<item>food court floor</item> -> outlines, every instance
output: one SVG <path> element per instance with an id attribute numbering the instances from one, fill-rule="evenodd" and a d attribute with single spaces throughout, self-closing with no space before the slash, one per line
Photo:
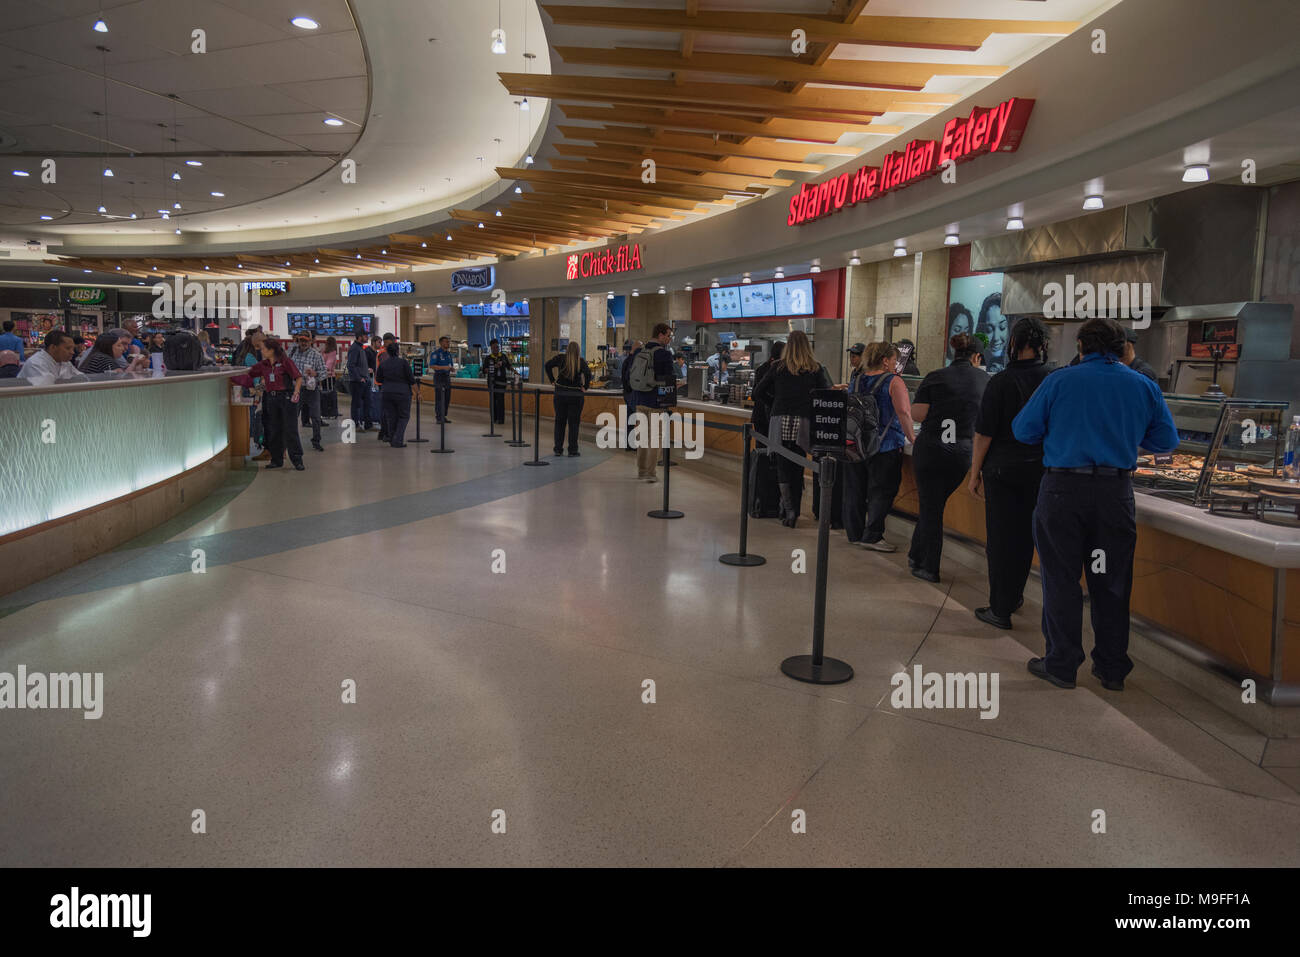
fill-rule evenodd
<path id="1" fill-rule="evenodd" d="M 662 488 L 636 483 L 633 455 L 583 444 L 583 457 L 526 469 L 531 452 L 485 438 L 482 414 L 453 409 L 452 456 L 381 446 L 370 432 L 348 447 L 328 428 L 325 453 L 307 452 L 309 469 L 232 473 L 230 485 L 158 533 L 0 601 L 0 672 L 104 672 L 104 715 L 25 710 L 0 713 L 0 865 L 1300 865 L 1300 739 L 1270 740 L 1140 662 L 1123 694 L 1104 692 L 1083 668 L 1077 690 L 1061 692 L 1026 674 L 1025 661 L 1042 650 L 1031 600 L 1009 634 L 976 622 L 984 574 L 947 559 L 940 587 L 910 578 L 903 552 L 881 556 L 832 542 L 827 649 L 857 669 L 849 684 L 816 688 L 784 678 L 778 662 L 810 649 L 812 576 L 791 571 L 791 548 L 815 549 L 812 521 L 791 532 L 768 520 L 751 524 L 751 550 L 769 557 L 764 567 L 737 570 L 716 560 L 737 545 L 735 486 L 684 467 L 674 470 L 674 505 L 687 513 L 677 522 L 648 519 Z M 926 671 L 998 674 L 998 716 L 982 720 L 977 710 L 894 710 L 889 677 L 918 664 Z M 193 548 L 205 550 L 206 572 L 191 572 Z M 193 834 L 194 811 L 202 809 L 207 833 Z M 342 701 L 346 681 L 355 682 L 355 704 Z"/>

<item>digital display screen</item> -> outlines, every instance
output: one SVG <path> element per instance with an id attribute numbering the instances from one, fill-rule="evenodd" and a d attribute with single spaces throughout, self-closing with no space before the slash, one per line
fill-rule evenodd
<path id="1" fill-rule="evenodd" d="M 743 318 L 771 317 L 777 315 L 774 287 L 772 283 L 756 283 L 739 287 L 741 314 Z"/>
<path id="2" fill-rule="evenodd" d="M 529 317 L 529 304 L 523 301 L 510 303 L 494 301 L 484 303 L 473 303 L 462 306 L 462 316 L 469 317 L 491 316 L 514 317 Z"/>
<path id="3" fill-rule="evenodd" d="M 734 287 L 710 288 L 710 300 L 712 316 L 715 319 L 737 319 L 742 318 L 740 294 L 738 288 Z"/>
<path id="4" fill-rule="evenodd" d="M 358 321 L 361 330 L 369 334 L 375 317 L 371 315 L 341 314 L 322 314 L 290 313 L 288 316 L 290 336 L 302 331 L 313 331 L 318 336 L 351 336 L 358 327 Z"/>
<path id="5" fill-rule="evenodd" d="M 812 315 L 814 311 L 813 292 L 813 284 L 811 278 L 775 283 L 775 316 L 797 316 Z"/>

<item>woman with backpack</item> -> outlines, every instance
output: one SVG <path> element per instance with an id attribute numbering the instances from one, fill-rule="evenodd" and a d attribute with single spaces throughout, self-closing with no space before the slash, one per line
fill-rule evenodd
<path id="1" fill-rule="evenodd" d="M 856 378 L 854 394 L 876 405 L 880 448 L 864 462 L 844 462 L 843 475 L 843 522 L 848 541 L 867 549 L 882 552 L 895 552 L 897 547 L 883 539 L 884 525 L 900 486 L 904 446 L 911 443 L 914 430 L 906 385 L 895 369 L 901 351 L 889 342 L 874 342 L 867 347 L 863 361 L 864 372 Z"/>
<path id="2" fill-rule="evenodd" d="M 913 457 L 913 469 L 919 500 L 919 514 L 908 553 L 913 576 L 925 581 L 938 583 L 943 539 L 943 516 L 947 500 L 962 484 L 971 465 L 974 424 L 989 377 L 982 369 L 982 355 L 978 341 L 968 334 L 951 336 L 952 364 L 927 375 L 917 390 L 912 410 L 914 419 L 924 424 L 916 439 Z"/>
<path id="3" fill-rule="evenodd" d="M 812 390 L 831 389 L 833 385 L 830 375 L 815 358 L 807 335 L 801 331 L 793 331 L 789 336 L 781 359 L 753 390 L 754 405 L 771 401 L 771 421 L 769 442 L 806 456 L 811 445 Z M 782 524 L 791 528 L 796 527 L 802 493 L 804 467 L 779 456 L 777 463 Z"/>
<path id="4" fill-rule="evenodd" d="M 591 387 L 592 375 L 577 342 L 569 341 L 565 354 L 558 354 L 545 364 L 544 371 L 554 388 L 553 402 L 554 410 L 554 455 L 559 456 L 564 454 L 566 427 L 568 432 L 568 452 L 571 457 L 580 455 L 578 450 L 579 432 L 585 392 Z"/>

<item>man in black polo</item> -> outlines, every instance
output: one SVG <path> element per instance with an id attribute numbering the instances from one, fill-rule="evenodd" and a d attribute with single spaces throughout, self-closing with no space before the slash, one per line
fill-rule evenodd
<path id="1" fill-rule="evenodd" d="M 1074 688 L 1077 668 L 1083 662 L 1081 574 L 1086 575 L 1095 641 L 1092 672 L 1108 690 L 1119 691 L 1133 666 L 1127 654 L 1136 521 L 1131 479 L 1139 447 L 1155 453 L 1171 453 L 1179 444 L 1177 429 L 1156 382 L 1124 365 L 1125 332 L 1118 322 L 1097 317 L 1084 323 L 1078 334 L 1080 362 L 1048 375 L 1013 421 L 1014 438 L 1028 445 L 1042 443 L 1045 471 L 1034 515 L 1034 542 L 1040 558 L 1046 655 L 1029 661 L 1028 671 L 1060 688 Z"/>
<path id="2" fill-rule="evenodd" d="M 510 377 L 515 372 L 508 355 L 500 351 L 499 339 L 492 339 L 489 343 L 489 354 L 482 359 L 481 369 L 487 385 L 491 392 L 491 412 L 496 424 L 505 424 L 505 394 Z"/>

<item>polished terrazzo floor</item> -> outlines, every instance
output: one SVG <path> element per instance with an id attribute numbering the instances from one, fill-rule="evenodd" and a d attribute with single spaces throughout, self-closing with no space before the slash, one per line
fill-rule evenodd
<path id="1" fill-rule="evenodd" d="M 827 651 L 853 664 L 855 680 L 832 688 L 796 684 L 777 670 L 782 658 L 810 650 L 812 577 L 791 572 L 791 548 L 815 548 L 812 521 L 792 532 L 769 521 L 751 523 L 750 549 L 769 557 L 767 566 L 737 570 L 716 560 L 736 547 L 736 488 L 685 466 L 673 471 L 678 522 L 646 518 L 662 488 L 636 483 L 633 455 L 583 446 L 583 456 L 540 468 L 521 467 L 532 452 L 480 437 L 485 420 L 462 411 L 448 433 L 456 455 L 430 456 L 427 445 L 395 451 L 369 437 L 308 455 L 309 469 L 233 477 L 229 487 L 161 532 L 0 601 L 0 670 L 104 672 L 105 714 L 95 722 L 69 711 L 0 711 L 0 865 L 1296 865 L 1300 860 L 1300 743 L 1269 739 L 1141 663 L 1122 694 L 1105 693 L 1083 669 L 1078 689 L 1063 693 L 1027 675 L 1024 661 L 1042 651 L 1031 602 L 1011 633 L 989 630 L 970 615 L 982 600 L 983 574 L 947 558 L 939 587 L 909 577 L 904 555 L 875 555 L 832 541 Z M 999 716 L 985 721 L 973 710 L 894 710 L 889 677 L 918 663 L 927 671 L 998 673 Z M 191 573 L 192 549 L 205 549 L 206 573 Z M 205 811 L 206 834 L 192 833 L 193 810 Z M 356 681 L 356 704 L 341 701 L 345 680 Z M 1092 830 L 1097 809 L 1106 811 L 1106 833 Z M 645 680 L 654 681 L 655 703 L 642 702 Z M 495 811 L 504 811 L 505 834 L 492 831 Z M 806 834 L 792 829 L 793 812 L 803 811 Z"/>

